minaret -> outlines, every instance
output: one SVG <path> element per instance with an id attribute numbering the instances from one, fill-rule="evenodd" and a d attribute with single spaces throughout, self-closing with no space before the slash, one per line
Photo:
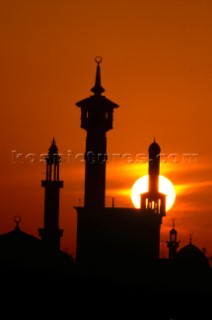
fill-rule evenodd
<path id="1" fill-rule="evenodd" d="M 166 214 L 166 204 L 165 197 L 167 196 L 159 192 L 159 186 L 160 164 L 160 146 L 156 143 L 154 138 L 154 142 L 150 145 L 149 150 L 149 157 L 148 178 L 148 192 L 141 195 L 141 210 L 148 210 L 148 211 L 160 214 L 160 216 L 165 216 Z"/>
<path id="2" fill-rule="evenodd" d="M 42 240 L 50 249 L 55 250 L 60 250 L 60 239 L 63 234 L 63 230 L 59 228 L 59 192 L 63 185 L 63 181 L 59 181 L 59 171 L 60 157 L 58 153 L 58 149 L 53 138 L 52 143 L 49 149 L 48 154 L 46 157 L 46 179 L 42 181 L 41 185 L 45 188 L 44 214 L 44 228 L 39 229 L 39 234 Z"/>
<path id="3" fill-rule="evenodd" d="M 106 132 L 112 129 L 113 117 L 113 109 L 118 107 L 118 105 L 109 100 L 101 94 L 105 91 L 101 85 L 100 64 L 102 61 L 102 57 L 96 57 L 95 60 L 97 64 L 95 86 L 90 90 L 95 94 L 87 98 L 76 103 L 77 106 L 81 108 L 81 128 L 87 131 L 86 145 L 85 160 L 86 164 L 85 169 L 85 181 L 84 204 L 84 208 L 95 209 L 100 209 L 105 207 L 105 188 L 107 151 L 106 146 Z"/>
<path id="4" fill-rule="evenodd" d="M 172 229 L 170 231 L 170 238 L 168 242 L 167 240 L 167 246 L 169 249 L 169 258 L 171 259 L 175 258 L 177 251 L 177 249 L 179 246 L 180 241 L 177 241 L 177 231 L 175 229 L 174 221 L 173 219 L 172 225 Z"/>

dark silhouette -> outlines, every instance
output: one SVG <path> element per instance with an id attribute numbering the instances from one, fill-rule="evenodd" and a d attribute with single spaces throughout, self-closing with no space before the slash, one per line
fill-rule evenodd
<path id="1" fill-rule="evenodd" d="M 39 296 L 54 293 L 55 296 L 58 296 L 57 290 L 70 279 L 71 275 L 75 274 L 75 268 L 74 259 L 66 253 L 60 250 L 60 237 L 62 233 L 58 226 L 59 216 L 59 190 L 63 185 L 63 181 L 59 181 L 59 164 L 60 160 L 54 139 L 53 139 L 46 161 L 46 180 L 42 181 L 42 185 L 45 189 L 44 222 L 44 229 L 40 229 L 41 240 L 22 231 L 20 227 L 21 217 L 14 217 L 16 225 L 15 229 L 5 234 L 0 235 L 0 277 L 1 289 L 4 294 L 9 290 L 9 300 L 10 302 L 14 293 L 13 305 L 17 301 L 24 299 L 25 304 L 28 298 L 33 296 L 34 292 L 39 292 Z M 16 288 L 21 288 L 21 292 L 17 292 Z M 33 302 L 30 299 L 29 303 Z"/>
<path id="2" fill-rule="evenodd" d="M 169 249 L 169 258 L 172 259 L 176 257 L 177 249 L 179 246 L 180 241 L 177 241 L 177 232 L 175 228 L 174 221 L 173 219 L 173 222 L 172 227 L 173 227 L 170 231 L 170 238 L 168 242 L 167 240 L 167 246 Z"/>
<path id="3" fill-rule="evenodd" d="M 50 249 L 44 245 L 43 246 L 43 241 L 22 231 L 19 224 L 22 219 L 15 217 L 16 226 L 15 229 L 5 234 L 0 235 L 0 268 L 8 272 L 10 277 L 16 269 L 22 274 L 28 275 L 30 274 L 35 276 L 36 273 L 43 274 L 68 274 L 73 269 L 74 265 L 73 259 L 63 251 Z"/>
<path id="4" fill-rule="evenodd" d="M 86 146 L 85 158 L 86 162 L 85 179 L 85 183 L 84 206 L 89 209 L 102 209 L 105 205 L 105 187 L 106 165 L 107 156 L 106 151 L 106 132 L 112 129 L 113 117 L 113 109 L 119 106 L 100 94 L 105 91 L 104 90 L 101 85 L 100 66 L 101 58 L 97 56 L 96 60 L 97 64 L 96 79 L 94 87 L 90 90 L 95 94 L 79 102 L 76 105 L 81 108 L 81 128 L 87 131 Z"/>
<path id="5" fill-rule="evenodd" d="M 177 251 L 179 244 L 177 233 L 173 225 L 167 245 L 169 249 L 169 258 L 160 258 L 160 228 L 163 218 L 166 214 L 166 195 L 159 192 L 160 156 L 160 146 L 154 141 L 149 148 L 149 190 L 141 196 L 141 209 L 118 208 L 113 205 L 109 208 L 105 208 L 106 166 L 107 157 L 106 140 L 106 132 L 112 128 L 113 118 L 113 109 L 119 106 L 101 95 L 105 91 L 101 85 L 100 68 L 101 57 L 96 57 L 97 67 L 95 84 L 91 91 L 95 94 L 77 103 L 81 110 L 81 127 L 87 131 L 85 158 L 86 162 L 85 173 L 85 185 L 84 206 L 76 206 L 77 216 L 77 239 L 76 262 L 67 254 L 60 250 L 60 239 L 64 232 L 59 227 L 59 192 L 64 183 L 59 178 L 60 157 L 54 138 L 46 158 L 46 179 L 41 182 L 45 190 L 44 215 L 44 227 L 39 229 L 41 240 L 24 232 L 20 228 L 20 217 L 15 218 L 16 226 L 14 230 L 0 236 L 0 278 L 2 291 L 6 293 L 6 288 L 20 288 L 25 283 L 24 290 L 25 298 L 36 288 L 44 301 L 44 305 L 48 310 L 48 317 L 62 301 L 63 310 L 66 298 L 72 306 L 79 302 L 80 306 L 77 310 L 77 315 L 84 311 L 84 306 L 89 305 L 85 315 L 97 315 L 99 320 L 102 316 L 96 312 L 96 306 L 109 316 L 118 310 L 119 317 L 129 306 L 130 316 L 147 313 L 146 318 L 150 319 L 154 315 L 161 316 L 165 319 L 183 319 L 187 311 L 190 316 L 197 311 L 197 305 L 201 310 L 201 316 L 205 310 L 204 300 L 211 292 L 212 283 L 210 266 L 204 253 L 191 243 Z M 187 298 L 188 292 L 192 300 L 190 304 Z M 49 306 L 46 298 L 47 294 L 50 302 Z"/>
<path id="6" fill-rule="evenodd" d="M 112 118 L 108 117 L 106 111 L 111 102 L 100 95 L 104 90 L 101 85 L 99 60 L 97 62 L 96 83 L 93 89 L 94 95 L 77 103 L 81 108 L 81 127 L 88 132 L 87 136 L 85 157 L 86 161 L 85 176 L 85 201 L 84 206 L 76 207 L 77 213 L 77 240 L 76 261 L 78 270 L 88 278 L 94 274 L 102 285 L 101 294 L 109 282 L 113 289 L 133 294 L 142 293 L 144 303 L 150 299 L 155 305 L 158 313 L 166 295 L 166 309 L 171 319 L 175 313 L 188 310 L 191 317 L 193 304 L 182 305 L 183 295 L 189 292 L 190 298 L 202 305 L 205 297 L 211 290 L 211 270 L 205 256 L 203 264 L 197 262 L 197 256 L 184 268 L 185 259 L 181 257 L 184 250 L 186 257 L 189 250 L 181 249 L 177 255 L 178 244 L 177 233 L 174 228 L 170 231 L 169 252 L 169 259 L 161 259 L 159 255 L 160 233 L 160 226 L 165 215 L 166 195 L 160 193 L 158 184 L 160 169 L 160 146 L 154 141 L 149 148 L 149 191 L 141 196 L 141 209 L 112 207 L 107 209 L 104 205 L 105 191 L 106 145 L 106 131 L 112 128 Z M 196 271 L 193 277 L 188 277 L 189 267 Z M 177 304 L 179 292 L 181 295 L 182 310 Z M 111 115 L 114 107 L 111 103 Z M 107 100 L 107 108 L 103 102 Z M 161 314 L 167 314 L 164 310 Z M 108 128 L 108 118 L 110 124 Z"/>
<path id="7" fill-rule="evenodd" d="M 44 214 L 44 228 L 39 228 L 39 234 L 44 244 L 51 250 L 60 250 L 60 239 L 63 234 L 63 230 L 59 228 L 59 192 L 63 185 L 63 181 L 59 181 L 59 173 L 60 157 L 58 153 L 58 149 L 55 143 L 55 139 L 53 138 L 51 146 L 50 146 L 48 154 L 46 158 L 46 179 L 42 181 L 42 185 L 45 189 Z"/>
<path id="8" fill-rule="evenodd" d="M 155 141 L 150 145 L 149 152 L 149 181 L 150 187 L 148 193 L 142 196 L 141 205 L 141 210 L 130 208 L 105 208 L 105 191 L 106 147 L 106 131 L 112 128 L 112 122 L 113 108 L 119 107 L 100 94 L 105 90 L 101 87 L 100 68 L 100 61 L 97 60 L 96 82 L 92 90 L 94 95 L 77 103 L 81 108 L 81 127 L 87 131 L 86 148 L 85 157 L 86 161 L 85 176 L 85 200 L 84 207 L 76 207 L 77 211 L 77 243 L 76 258 L 78 267 L 93 270 L 96 272 L 115 272 L 120 269 L 124 269 L 131 268 L 126 260 L 126 256 L 131 266 L 147 263 L 151 260 L 159 259 L 160 229 L 162 218 L 165 214 L 165 195 L 159 193 L 158 187 L 160 158 L 160 147 Z"/>
<path id="9" fill-rule="evenodd" d="M 148 192 L 143 194 L 141 198 L 141 210 L 145 212 L 149 210 L 152 214 L 153 212 L 162 217 L 166 215 L 166 195 L 163 194 L 159 192 L 159 185 L 160 163 L 160 147 L 155 141 L 150 145 L 149 149 L 149 153 L 148 182 Z"/>

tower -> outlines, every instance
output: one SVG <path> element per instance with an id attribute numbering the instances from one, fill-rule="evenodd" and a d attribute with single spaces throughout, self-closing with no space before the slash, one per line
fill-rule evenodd
<path id="1" fill-rule="evenodd" d="M 148 222 L 147 226 L 149 230 L 148 232 L 149 234 L 146 238 L 148 238 L 149 247 L 152 253 L 155 257 L 159 258 L 160 254 L 160 226 L 162 222 L 162 218 L 166 215 L 166 195 L 159 192 L 159 186 L 160 164 L 160 152 L 161 150 L 159 145 L 154 139 L 153 143 L 149 147 L 148 151 L 149 151 L 148 179 L 148 191 L 141 195 L 141 204 L 140 208 L 141 212 L 145 217 L 145 222 L 143 225 Z"/>
<path id="2" fill-rule="evenodd" d="M 63 185 L 63 181 L 59 181 L 59 173 L 60 157 L 58 153 L 58 149 L 55 143 L 55 139 L 53 137 L 52 143 L 49 149 L 48 154 L 46 157 L 46 179 L 41 181 L 41 185 L 45 188 L 44 205 L 44 228 L 39 228 L 39 234 L 42 240 L 50 249 L 55 250 L 60 250 L 60 239 L 63 234 L 63 230 L 59 228 L 59 192 Z"/>
<path id="3" fill-rule="evenodd" d="M 81 206 L 75 207 L 77 214 L 77 236 L 76 261 L 78 265 L 86 270 L 99 270 L 104 272 L 125 270 L 127 272 L 135 272 L 135 266 L 139 274 L 141 266 L 145 264 L 147 269 L 150 262 L 157 261 L 159 257 L 160 239 L 160 226 L 162 222 L 162 218 L 165 214 L 165 195 L 160 193 L 158 189 L 160 159 L 158 155 L 161 149 L 155 141 L 149 148 L 150 159 L 149 174 L 150 187 L 148 192 L 142 198 L 142 209 L 115 207 L 105 207 L 105 182 L 107 153 L 106 144 L 106 132 L 112 128 L 113 116 L 113 110 L 119 106 L 102 95 L 104 91 L 101 85 L 100 66 L 101 58 L 97 56 L 96 61 L 97 64 L 95 86 L 90 90 L 95 94 L 75 104 L 81 108 L 81 127 L 87 131 L 85 158 L 85 186 L 84 207 Z"/>
<path id="4" fill-rule="evenodd" d="M 174 221 L 173 219 L 172 225 L 172 229 L 170 231 L 170 238 L 168 242 L 167 240 L 167 246 L 169 249 L 169 258 L 171 259 L 175 258 L 177 251 L 177 249 L 179 246 L 180 241 L 177 241 L 177 232 L 175 228 Z"/>
<path id="5" fill-rule="evenodd" d="M 149 147 L 149 157 L 148 178 L 148 192 L 144 193 L 141 197 L 141 210 L 157 213 L 158 214 L 162 217 L 166 215 L 166 195 L 159 192 L 159 186 L 160 164 L 160 146 L 154 141 Z"/>
<path id="6" fill-rule="evenodd" d="M 100 65 L 102 58 L 97 56 L 95 60 L 97 64 L 95 86 L 90 90 L 95 94 L 87 98 L 76 103 L 77 106 L 81 108 L 81 128 L 87 131 L 85 158 L 86 165 L 85 168 L 85 180 L 84 203 L 84 207 L 94 209 L 100 209 L 105 207 L 105 187 L 107 151 L 106 148 L 106 132 L 112 129 L 113 117 L 113 109 L 118 107 L 118 105 L 109 100 L 101 94 L 105 91 L 101 84 Z"/>

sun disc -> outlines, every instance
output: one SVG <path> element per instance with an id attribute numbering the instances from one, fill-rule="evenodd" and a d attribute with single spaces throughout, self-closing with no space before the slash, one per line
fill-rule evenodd
<path id="1" fill-rule="evenodd" d="M 171 181 L 165 177 L 161 175 L 159 177 L 159 192 L 167 195 L 166 200 L 166 211 L 170 210 L 173 205 L 175 201 L 176 195 L 174 187 Z M 147 175 L 138 179 L 134 184 L 131 190 L 131 199 L 133 203 L 133 204 L 136 208 L 140 208 L 140 195 L 148 191 L 148 175 Z"/>

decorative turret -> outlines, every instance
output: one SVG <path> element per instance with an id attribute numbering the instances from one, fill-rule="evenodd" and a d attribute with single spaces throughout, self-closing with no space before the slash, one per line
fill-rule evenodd
<path id="1" fill-rule="evenodd" d="M 172 229 L 170 231 L 170 238 L 168 242 L 167 240 L 167 246 L 169 249 L 169 258 L 171 259 L 175 258 L 177 251 L 177 249 L 179 246 L 180 241 L 177 241 L 177 232 L 175 228 L 174 219 L 173 220 L 172 225 Z"/>

